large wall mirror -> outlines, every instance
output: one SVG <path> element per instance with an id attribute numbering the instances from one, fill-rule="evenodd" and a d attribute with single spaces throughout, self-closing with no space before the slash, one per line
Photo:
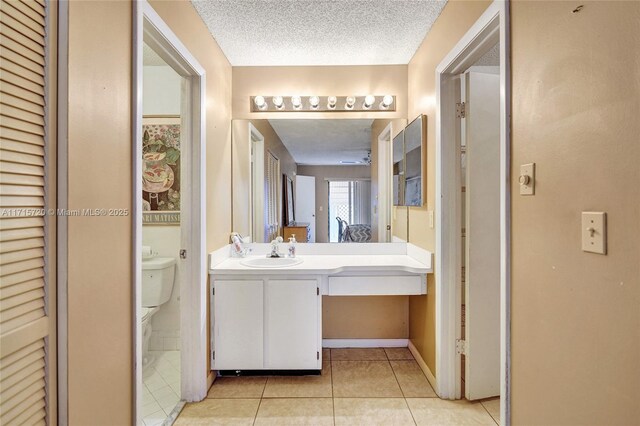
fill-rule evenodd
<path id="1" fill-rule="evenodd" d="M 406 232 L 380 232 L 393 224 L 392 206 L 405 198 L 403 177 L 397 174 L 404 166 L 405 149 L 402 135 L 396 135 L 406 124 L 406 120 L 370 119 L 313 119 L 234 120 L 232 124 L 232 183 L 233 197 L 232 230 L 255 242 L 269 242 L 278 235 L 286 239 L 293 235 L 300 242 L 346 243 L 353 242 L 387 242 L 406 238 Z M 395 137 L 382 137 L 383 129 L 388 129 L 393 120 Z"/>

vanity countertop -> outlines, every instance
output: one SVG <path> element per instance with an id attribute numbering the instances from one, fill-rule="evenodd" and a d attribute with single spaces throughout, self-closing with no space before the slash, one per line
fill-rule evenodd
<path id="1" fill-rule="evenodd" d="M 214 266 L 210 269 L 210 273 L 225 275 L 234 274 L 240 274 L 244 275 L 255 273 L 274 275 L 290 275 L 294 274 L 303 275 L 328 275 L 353 272 L 358 273 L 375 273 L 379 275 L 386 272 L 394 273 L 426 274 L 433 271 L 431 261 L 423 263 L 406 254 L 381 255 L 359 254 L 353 255 L 340 254 L 336 255 L 301 255 L 296 257 L 303 260 L 301 264 L 279 268 L 257 268 L 243 265 L 242 261 L 252 258 L 266 257 L 264 255 L 250 256 L 243 258 L 229 258 Z"/>

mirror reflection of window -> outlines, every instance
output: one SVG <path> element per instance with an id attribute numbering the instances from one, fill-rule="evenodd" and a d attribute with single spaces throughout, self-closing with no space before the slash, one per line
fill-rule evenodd
<path id="1" fill-rule="evenodd" d="M 330 219 L 334 218 L 329 223 L 329 242 L 369 242 L 371 238 L 371 182 L 367 180 L 359 180 L 355 181 L 329 181 L 329 209 Z M 357 228 L 358 232 L 357 236 L 354 232 L 348 233 Z M 357 237 L 358 241 L 354 241 Z"/>

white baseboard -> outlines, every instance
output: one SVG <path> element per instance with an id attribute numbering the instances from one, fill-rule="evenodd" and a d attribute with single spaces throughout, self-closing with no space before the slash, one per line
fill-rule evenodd
<path id="1" fill-rule="evenodd" d="M 409 340 L 407 339 L 322 339 L 322 346 L 325 348 L 360 348 L 401 347 L 407 347 Z"/>
<path id="2" fill-rule="evenodd" d="M 432 387 L 437 394 L 440 395 L 438 390 L 437 381 L 435 377 L 413 343 L 409 339 L 408 343 L 408 347 L 414 357 L 427 378 Z"/>

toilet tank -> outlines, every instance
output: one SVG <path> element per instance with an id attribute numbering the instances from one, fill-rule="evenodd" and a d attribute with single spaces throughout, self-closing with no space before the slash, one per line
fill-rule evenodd
<path id="1" fill-rule="evenodd" d="M 170 299 L 175 277 L 175 272 L 176 258 L 157 257 L 142 261 L 142 307 L 152 307 L 159 306 L 165 303 Z"/>

